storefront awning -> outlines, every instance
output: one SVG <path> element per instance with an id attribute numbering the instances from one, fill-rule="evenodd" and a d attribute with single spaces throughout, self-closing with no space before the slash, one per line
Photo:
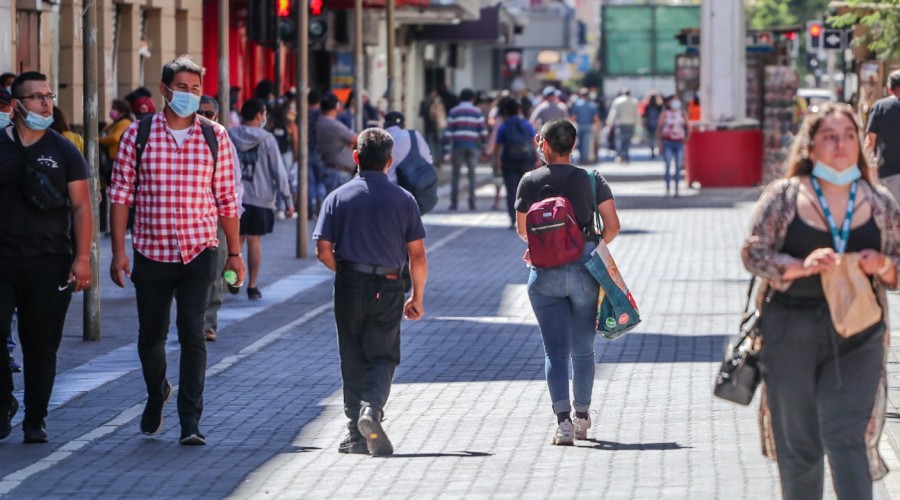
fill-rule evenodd
<path id="1" fill-rule="evenodd" d="M 327 8 L 333 10 L 352 10 L 355 4 L 354 0 L 329 0 L 327 4 Z M 430 4 L 429 0 L 396 0 L 395 4 L 396 8 L 409 7 L 425 8 Z M 368 9 L 382 9 L 386 7 L 387 0 L 363 0 L 363 8 Z"/>

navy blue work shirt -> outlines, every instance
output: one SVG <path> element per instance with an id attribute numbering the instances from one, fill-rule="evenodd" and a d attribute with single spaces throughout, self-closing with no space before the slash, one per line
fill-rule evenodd
<path id="1" fill-rule="evenodd" d="M 332 241 L 337 262 L 343 261 L 392 268 L 402 268 L 407 259 L 406 244 L 426 237 L 417 203 L 410 193 L 389 181 L 382 171 L 363 171 L 352 179 L 328 195 L 323 203 L 313 235 L 314 240 Z"/>

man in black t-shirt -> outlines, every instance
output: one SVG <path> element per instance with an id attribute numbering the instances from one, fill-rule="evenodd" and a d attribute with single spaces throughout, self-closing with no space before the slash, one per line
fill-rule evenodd
<path id="1" fill-rule="evenodd" d="M 19 339 L 23 349 L 25 372 L 25 418 L 22 426 L 26 443 L 44 443 L 48 440 L 44 422 L 56 373 L 56 358 L 71 294 L 88 288 L 91 283 L 90 250 L 92 231 L 92 218 L 86 164 L 82 155 L 69 141 L 48 127 L 52 122 L 53 96 L 44 75 L 37 72 L 25 72 L 17 77 L 12 84 L 13 126 L 0 130 L 0 213 L 5 214 L 0 220 L 0 338 L 6 338 L 9 333 L 13 311 L 17 309 Z M 23 195 L 21 182 L 28 169 L 41 172 L 57 192 L 68 201 L 64 208 L 46 211 L 36 208 Z M 18 408 L 18 402 L 13 396 L 13 383 L 7 356 L 0 356 L 0 439 L 7 437 L 11 430 L 11 420 Z"/>
<path id="2" fill-rule="evenodd" d="M 890 95 L 877 101 L 871 109 L 868 119 L 865 144 L 866 148 L 877 160 L 878 176 L 893 195 L 896 200 L 900 201 L 900 69 L 889 73 L 888 84 Z"/>

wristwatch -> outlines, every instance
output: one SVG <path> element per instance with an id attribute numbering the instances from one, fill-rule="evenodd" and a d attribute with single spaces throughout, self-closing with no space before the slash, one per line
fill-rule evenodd
<path id="1" fill-rule="evenodd" d="M 242 257 L 242 253 L 241 252 L 235 253 L 230 253 L 230 251 L 227 255 L 227 257 L 236 257 L 240 258 Z"/>

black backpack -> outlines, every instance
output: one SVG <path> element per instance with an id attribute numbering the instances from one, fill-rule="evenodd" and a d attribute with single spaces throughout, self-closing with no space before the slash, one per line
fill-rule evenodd
<path id="1" fill-rule="evenodd" d="M 408 131 L 410 136 L 410 150 L 406 158 L 396 166 L 398 184 L 412 194 L 416 200 L 422 215 L 428 213 L 436 206 L 438 199 L 437 189 L 438 179 L 437 173 L 433 165 L 426 161 L 419 152 L 417 137 L 415 131 Z"/>
<path id="2" fill-rule="evenodd" d="M 258 163 L 259 157 L 259 144 L 258 144 L 245 151 L 238 151 L 238 157 L 241 167 L 241 180 L 245 180 L 252 183 Z"/>

